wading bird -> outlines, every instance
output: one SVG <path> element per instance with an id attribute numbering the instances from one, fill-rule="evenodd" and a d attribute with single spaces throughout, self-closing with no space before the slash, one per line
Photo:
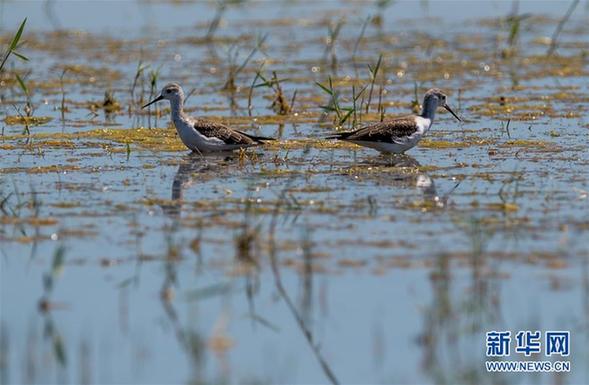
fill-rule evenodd
<path id="1" fill-rule="evenodd" d="M 141 108 L 145 108 L 152 104 L 165 99 L 170 101 L 171 109 L 171 117 L 178 134 L 183 143 L 191 150 L 198 153 L 204 153 L 230 151 L 255 146 L 262 144 L 266 141 L 275 140 L 272 138 L 250 135 L 245 133 L 228 127 L 222 124 L 203 119 L 193 118 L 185 114 L 183 110 L 185 94 L 179 84 L 175 83 L 171 83 L 164 86 L 159 96 Z"/>
<path id="2" fill-rule="evenodd" d="M 423 104 L 423 109 L 421 115 L 411 115 L 377 123 L 350 132 L 338 133 L 328 137 L 327 139 L 335 139 L 347 141 L 358 145 L 372 148 L 382 152 L 400 154 L 414 147 L 429 130 L 432 125 L 437 107 L 443 107 L 454 116 L 457 120 L 462 121 L 450 108 L 446 103 L 447 96 L 439 89 L 434 88 L 429 90 L 425 94 Z"/>

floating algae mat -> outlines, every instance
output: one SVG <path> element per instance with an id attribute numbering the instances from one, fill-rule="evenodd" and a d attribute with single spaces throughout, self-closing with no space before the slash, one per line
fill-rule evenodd
<path id="1" fill-rule="evenodd" d="M 510 383 L 589 383 L 589 121 L 589 28 L 584 4 L 549 2 L 386 2 L 87 2 L 0 2 L 0 45 L 9 48 L 21 21 L 27 18 L 19 41 L 0 72 L 0 383 Z M 443 89 L 462 124 L 440 108 L 427 136 L 404 156 L 388 156 L 348 143 L 323 139 L 331 134 L 419 111 L 424 92 L 433 87 Z M 263 146 L 217 155 L 191 154 L 176 135 L 167 101 L 142 109 L 169 82 L 179 82 L 187 95 L 185 111 L 254 135 L 277 138 Z M 569 369 L 545 373 L 491 373 L 485 362 L 540 363 L 564 362 Z M 569 331 L 569 355 L 546 355 L 548 332 Z M 509 356 L 494 357 L 486 332 L 511 332 Z M 516 350 L 520 330 L 530 334 L 530 357 Z M 535 331 L 540 331 L 540 354 L 533 351 Z"/>

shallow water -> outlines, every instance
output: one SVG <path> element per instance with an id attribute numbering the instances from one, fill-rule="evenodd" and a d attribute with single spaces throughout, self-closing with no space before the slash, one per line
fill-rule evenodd
<path id="1" fill-rule="evenodd" d="M 29 16 L 23 51 L 31 59 L 27 64 L 12 59 L 1 79 L 0 208 L 2 383 L 271 382 L 308 383 L 589 383 L 589 291 L 587 110 L 589 105 L 587 8 L 581 4 L 563 30 L 555 56 L 546 57 L 547 43 L 568 2 L 521 2 L 518 12 L 534 14 L 522 21 L 515 44 L 509 45 L 511 2 L 399 2 L 383 10 L 381 24 L 368 23 L 360 40 L 363 22 L 378 9 L 356 2 L 258 2 L 228 7 L 216 32 L 204 39 L 217 9 L 213 3 L 89 2 L 0 2 L 2 44 L 7 43 L 21 18 Z M 390 158 L 359 147 L 320 140 L 333 130 L 334 116 L 319 108 L 330 100 L 315 83 L 327 84 L 330 75 L 344 107 L 352 106 L 352 92 L 371 82 L 367 65 L 374 66 L 382 52 L 384 65 L 376 79 L 370 114 L 356 114 L 357 125 L 378 120 L 379 90 L 387 116 L 410 113 L 414 95 L 434 86 L 445 89 L 463 124 L 441 111 L 428 137 L 405 158 Z M 188 112 L 219 120 L 252 133 L 277 137 L 280 141 L 239 155 L 190 156 L 169 127 L 168 106 L 162 103 L 149 114 L 139 108 L 168 81 L 179 81 L 189 93 Z M 485 332 L 492 330 L 571 330 L 571 373 L 491 375 L 485 371 Z M 275 70 L 288 102 L 297 92 L 292 113 L 281 117 L 271 108 L 274 92 L 267 87 L 250 88 L 258 69 L 269 79 Z M 38 125 L 8 124 L 24 111 L 26 99 L 13 74 L 17 71 L 29 87 L 35 117 L 49 117 L 51 121 Z M 239 67 L 264 34 L 264 43 L 234 80 L 235 90 L 223 90 L 232 67 Z M 326 48 L 328 30 L 344 20 L 333 50 Z M 112 92 L 117 103 L 104 108 L 105 91 Z M 138 77 L 132 88 L 139 62 L 150 65 Z M 151 71 L 158 70 L 155 88 L 150 89 Z"/>

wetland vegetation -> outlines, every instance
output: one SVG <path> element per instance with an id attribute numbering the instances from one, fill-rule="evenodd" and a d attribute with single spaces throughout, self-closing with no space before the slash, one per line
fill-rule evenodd
<path id="1" fill-rule="evenodd" d="M 589 83 L 589 31 L 587 2 L 476 2 L 238 1 L 47 2 L 0 1 L 0 205 L 0 383 L 9 383 L 543 383 L 589 383 Z M 484 333 L 493 330 L 571 330 L 570 373 L 490 374 L 485 371 Z M 350 144 L 323 139 L 331 133 L 418 111 L 425 91 L 433 86 L 444 90 L 463 123 L 441 110 L 428 136 L 404 156 L 387 156 Z M 228 156 L 189 154 L 171 125 L 168 103 L 141 110 L 171 80 L 185 87 L 186 111 L 255 135 L 275 137 L 279 140 Z"/>

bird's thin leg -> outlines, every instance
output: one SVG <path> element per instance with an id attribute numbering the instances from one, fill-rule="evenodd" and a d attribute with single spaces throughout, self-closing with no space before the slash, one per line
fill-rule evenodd
<path id="1" fill-rule="evenodd" d="M 194 149 L 193 148 L 192 153 L 199 156 L 204 159 L 205 163 L 205 167 L 206 166 L 208 165 L 208 161 L 207 159 L 202 152 L 198 149 Z"/>

